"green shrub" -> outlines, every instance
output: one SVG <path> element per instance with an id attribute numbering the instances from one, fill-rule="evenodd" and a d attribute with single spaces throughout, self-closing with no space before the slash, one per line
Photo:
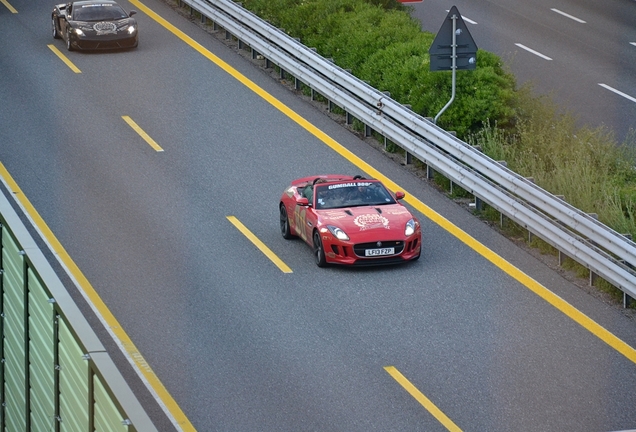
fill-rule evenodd
<path id="1" fill-rule="evenodd" d="M 245 6 L 295 37 L 299 37 L 306 46 L 315 47 L 322 56 L 333 59 L 340 66 L 379 89 L 390 91 L 392 98 L 403 104 L 410 104 L 415 112 L 428 117 L 435 117 L 450 99 L 452 92 L 451 72 L 431 72 L 428 50 L 434 39 L 433 34 L 422 32 L 419 22 L 414 19 L 394 0 L 377 0 L 373 1 L 355 0 L 277 0 L 273 1 L 247 0 Z M 461 137 L 480 128 L 484 121 L 495 120 L 503 127 L 511 125 L 515 115 L 515 80 L 513 75 L 505 71 L 500 60 L 496 55 L 480 50 L 477 57 L 477 69 L 473 71 L 457 71 L 456 99 L 440 118 L 438 124 L 448 130 L 454 130 Z"/>

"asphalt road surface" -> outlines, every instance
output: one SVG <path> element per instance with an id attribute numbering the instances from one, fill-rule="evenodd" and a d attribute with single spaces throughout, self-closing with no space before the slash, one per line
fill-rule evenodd
<path id="1" fill-rule="evenodd" d="M 329 118 L 325 113 L 275 81 L 271 76 L 159 1 L 147 0 L 142 3 L 166 21 L 158 21 L 135 1 L 121 3 L 126 8 L 139 10 L 140 45 L 137 50 L 107 53 L 66 52 L 62 42 L 51 38 L 49 1 L 11 0 L 15 15 L 0 4 L 0 160 L 110 309 L 189 421 L 198 431 L 469 431 L 606 431 L 636 428 L 636 323 L 625 314 L 572 283 Z M 361 269 L 316 268 L 307 245 L 280 237 L 277 201 L 290 180 L 314 173 L 364 173 L 365 163 L 399 186 L 422 222 L 424 247 L 421 260 L 402 266 Z M 236 217 L 293 271 L 285 274 L 228 221 L 228 216 Z M 156 151 L 125 119 L 129 118 L 164 151 Z M 56 47 L 81 73 L 75 73 L 48 45 Z M 572 319 L 581 311 L 590 321 Z M 567 303 L 555 302 L 551 292 Z"/>

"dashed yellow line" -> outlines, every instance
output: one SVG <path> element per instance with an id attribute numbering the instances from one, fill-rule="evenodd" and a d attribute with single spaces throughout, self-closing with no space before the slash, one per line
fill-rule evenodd
<path id="1" fill-rule="evenodd" d="M 0 0 L 0 1 L 11 13 L 16 14 L 19 12 L 9 4 L 7 0 Z"/>
<path id="2" fill-rule="evenodd" d="M 74 65 L 68 58 L 53 45 L 51 44 L 46 45 L 74 72 L 78 74 L 82 71 Z"/>
<path id="3" fill-rule="evenodd" d="M 234 216 L 227 216 L 227 219 L 242 233 L 265 255 L 284 273 L 292 273 L 291 267 L 289 267 L 246 227 Z"/>
<path id="4" fill-rule="evenodd" d="M 158 152 L 162 152 L 164 151 L 151 137 L 128 116 L 122 116 L 122 119 L 136 132 L 154 149 Z"/>
<path id="5" fill-rule="evenodd" d="M 393 366 L 387 366 L 383 368 L 409 393 L 443 425 L 451 432 L 461 432 L 461 429 L 447 416 L 430 400 L 422 393 L 407 379 Z"/>

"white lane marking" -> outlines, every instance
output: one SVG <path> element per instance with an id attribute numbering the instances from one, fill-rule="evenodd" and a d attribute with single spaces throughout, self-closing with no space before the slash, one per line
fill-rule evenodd
<path id="1" fill-rule="evenodd" d="M 554 8 L 550 9 L 554 12 L 555 12 L 580 23 L 585 23 L 587 22 L 583 20 L 571 15 L 557 9 Z"/>
<path id="2" fill-rule="evenodd" d="M 631 101 L 636 103 L 636 98 L 622 92 L 607 85 L 602 83 L 598 83 L 598 85 L 619 95 Z"/>
<path id="3" fill-rule="evenodd" d="M 553 59 L 540 53 L 519 43 L 515 43 L 515 45 L 525 50 L 542 58 L 546 60 L 551 60 Z"/>
<path id="4" fill-rule="evenodd" d="M 471 20 L 460 14 L 462 18 L 464 21 L 474 25 L 478 24 L 478 23 L 472 20 Z M 447 14 L 450 10 L 446 10 Z"/>
<path id="5" fill-rule="evenodd" d="M 631 45 L 632 43 L 632 45 L 636 46 L 636 42 L 630 42 Z"/>

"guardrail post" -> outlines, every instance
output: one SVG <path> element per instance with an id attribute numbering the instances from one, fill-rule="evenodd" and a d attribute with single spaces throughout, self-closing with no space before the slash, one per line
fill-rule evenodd
<path id="1" fill-rule="evenodd" d="M 505 215 L 504 214 L 500 212 L 500 227 L 504 228 L 503 227 L 505 219 Z M 496 162 L 505 167 L 507 167 L 507 161 L 503 160 L 500 160 Z M 530 242 L 532 238 L 532 234 L 528 229 L 528 242 Z M 478 151 L 482 151 L 481 146 L 480 148 L 479 146 Z"/>
<path id="2" fill-rule="evenodd" d="M 367 124 L 365 124 L 364 131 L 364 136 L 367 137 L 368 137 L 372 135 L 372 128 Z"/>
<path id="3" fill-rule="evenodd" d="M 482 201 L 479 197 L 475 196 L 474 198 L 474 202 L 475 208 L 477 211 L 482 211 L 483 209 L 483 199 Z"/>
<path id="4" fill-rule="evenodd" d="M 213 31 L 218 31 L 220 28 L 216 21 L 213 21 Z"/>
<path id="5" fill-rule="evenodd" d="M 206 24 L 207 22 L 207 18 L 202 12 L 201 17 L 201 23 Z"/>
<path id="6" fill-rule="evenodd" d="M 353 116 L 350 112 L 346 111 L 345 118 L 345 122 L 347 125 L 351 125 L 353 122 Z"/>
<path id="7" fill-rule="evenodd" d="M 590 268 L 589 277 L 589 286 L 594 286 L 594 282 L 597 280 L 598 276 L 596 273 L 594 273 Z"/>
<path id="8" fill-rule="evenodd" d="M 623 307 L 626 308 L 630 307 L 631 304 L 634 299 L 628 294 L 624 291 L 623 292 Z M 630 269 L 634 269 L 634 265 L 623 260 L 620 261 Z M 628 233 L 626 234 L 621 234 L 625 237 L 630 240 L 632 240 L 632 235 Z"/>
<path id="9" fill-rule="evenodd" d="M 300 90 L 302 86 L 302 82 L 296 77 L 294 77 L 294 86 L 295 90 Z"/>
<path id="10" fill-rule="evenodd" d="M 589 277 L 589 284 L 590 286 L 594 286 L 594 284 L 598 277 L 598 274 L 594 272 L 590 268 Z M 598 214 L 594 213 L 589 213 L 588 215 L 593 218 L 593 219 L 598 220 Z M 597 245 L 594 241 L 588 239 L 593 246 L 598 247 L 598 243 Z"/>
<path id="11" fill-rule="evenodd" d="M 225 38 L 226 40 L 230 40 L 232 36 L 230 32 L 227 29 L 225 32 Z"/>
<path id="12" fill-rule="evenodd" d="M 434 170 L 428 163 L 426 166 L 426 178 L 430 180 L 434 178 Z"/>
<path id="13" fill-rule="evenodd" d="M 243 49 L 244 45 L 241 39 L 238 39 L 238 49 L 241 50 Z"/>

